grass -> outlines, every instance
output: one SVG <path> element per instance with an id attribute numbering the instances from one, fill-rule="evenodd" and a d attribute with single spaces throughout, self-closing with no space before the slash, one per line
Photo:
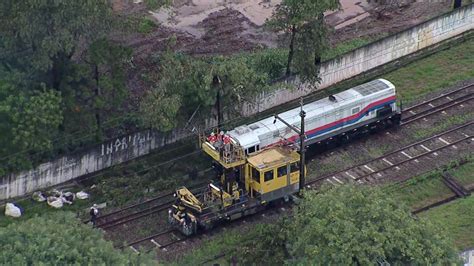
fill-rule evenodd
<path id="1" fill-rule="evenodd" d="M 435 126 L 428 128 L 417 129 L 411 133 L 410 134 L 414 140 L 422 139 L 435 134 L 446 130 L 449 128 L 453 127 L 455 125 L 460 125 L 472 120 L 474 117 L 474 111 L 473 113 L 471 109 L 471 112 L 447 117 L 443 122 Z"/>
<path id="2" fill-rule="evenodd" d="M 467 248 L 474 247 L 474 222 L 473 218 L 474 208 L 474 196 L 471 196 L 464 199 L 460 199 L 422 213 L 418 216 L 427 219 L 438 224 L 442 228 L 453 238 L 457 247 L 462 250 Z"/>
<path id="3" fill-rule="evenodd" d="M 381 37 L 383 36 L 381 34 L 380 36 L 371 38 L 358 38 L 339 43 L 334 46 L 326 50 L 322 56 L 322 60 L 325 61 L 335 58 L 341 55 L 351 51 L 368 44 L 372 42 Z"/>
<path id="4" fill-rule="evenodd" d="M 145 17 L 141 19 L 138 25 L 137 30 L 140 33 L 149 33 L 153 31 L 157 26 L 155 22 L 150 18 L 146 17 Z"/>
<path id="5" fill-rule="evenodd" d="M 441 173 L 438 171 L 433 171 L 433 172 L 422 175 L 409 180 L 407 184 L 403 187 L 392 191 L 391 194 L 397 200 L 404 203 L 412 209 L 416 209 L 430 204 L 453 195 L 450 189 L 443 184 L 441 177 Z"/>
<path id="6" fill-rule="evenodd" d="M 462 80 L 466 80 L 474 77 L 474 43 L 474 39 L 472 38 L 461 44 L 439 52 L 435 54 L 415 62 L 384 75 L 382 77 L 393 82 L 397 89 L 398 94 L 405 103 L 409 103 L 426 94 L 437 90 L 441 88 L 445 88 L 453 85 Z"/>
<path id="7" fill-rule="evenodd" d="M 461 166 L 451 173 L 453 174 L 453 175 L 460 184 L 469 189 L 470 188 L 474 188 L 474 160 Z"/>
<path id="8" fill-rule="evenodd" d="M 474 221 L 471 216 L 474 212 L 474 195 L 464 199 L 458 199 L 452 202 L 429 210 L 425 212 L 420 213 L 419 216 L 436 223 L 445 230 L 455 241 L 456 247 L 462 250 L 469 247 L 474 247 Z M 435 171 L 410 179 L 403 188 L 397 185 L 387 187 L 390 191 L 391 196 L 407 205 L 413 209 L 422 207 L 454 194 L 442 183 L 440 171 Z M 474 157 L 465 158 L 468 162 L 458 167 L 456 161 L 450 165 L 451 169 L 449 170 L 453 175 L 459 181 L 465 186 L 470 184 L 474 184 Z"/>
<path id="9" fill-rule="evenodd" d="M 62 208 L 56 209 L 50 206 L 45 202 L 37 202 L 30 198 L 30 197 L 15 201 L 10 201 L 22 210 L 22 216 L 18 218 L 8 217 L 10 216 L 5 216 L 3 210 L 0 214 L 0 227 L 4 227 L 12 223 L 25 220 L 37 216 L 45 216 L 57 212 L 67 211 L 71 211 L 77 213 L 86 211 L 94 202 L 100 203 L 100 199 L 91 195 L 89 199 L 82 200 L 76 199 L 72 205 L 64 204 Z M 80 190 L 76 188 L 76 189 L 67 190 L 67 191 L 76 192 Z"/>

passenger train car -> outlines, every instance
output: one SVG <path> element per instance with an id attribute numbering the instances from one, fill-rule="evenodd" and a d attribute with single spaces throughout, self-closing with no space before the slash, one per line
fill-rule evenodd
<path id="1" fill-rule="evenodd" d="M 305 132 L 307 136 L 306 145 L 323 142 L 332 138 L 348 139 L 359 130 L 364 127 L 371 129 L 380 128 L 400 123 L 401 113 L 396 104 L 396 93 L 395 86 L 390 82 L 384 79 L 377 79 L 350 89 L 304 105 L 302 109 L 306 112 L 305 125 Z M 248 125 L 242 125 L 226 133 L 234 140 L 242 146 L 247 154 L 257 151 L 266 147 L 287 141 L 294 142 L 298 139 L 298 135 L 280 121 L 275 121 L 273 116 Z M 300 107 L 279 114 L 279 117 L 296 127 L 300 127 Z"/>

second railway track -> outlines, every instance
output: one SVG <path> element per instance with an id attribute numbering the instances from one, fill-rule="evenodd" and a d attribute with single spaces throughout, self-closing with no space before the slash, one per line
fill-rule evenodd
<path id="1" fill-rule="evenodd" d="M 457 145 L 467 145 L 472 146 L 474 142 L 474 121 L 470 121 L 462 125 L 427 138 L 409 145 L 405 146 L 376 158 L 364 162 L 337 172 L 318 177 L 310 181 L 308 181 L 306 185 L 311 187 L 320 186 L 322 182 L 328 182 L 334 185 L 350 182 L 356 182 L 360 183 L 381 181 L 389 170 L 398 171 L 409 163 L 419 164 L 421 160 L 431 156 L 435 159 L 444 150 L 450 147 L 454 149 L 458 149 Z"/>
<path id="2" fill-rule="evenodd" d="M 462 105 L 474 99 L 474 84 L 470 84 L 450 92 L 442 94 L 438 96 L 422 102 L 407 108 L 403 109 L 403 114 L 401 122 L 401 126 L 406 125 L 440 112 L 442 112 L 448 109 L 457 106 L 465 107 Z"/>

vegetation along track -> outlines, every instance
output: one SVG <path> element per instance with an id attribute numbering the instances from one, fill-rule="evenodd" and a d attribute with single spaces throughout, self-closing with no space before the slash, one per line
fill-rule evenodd
<path id="1" fill-rule="evenodd" d="M 459 105 L 463 108 L 463 104 L 473 99 L 474 97 L 473 93 L 474 91 L 474 84 L 469 84 L 451 92 L 443 94 L 423 102 L 410 107 L 403 110 L 403 114 L 402 118 L 401 125 L 406 125 L 421 119 L 423 119 L 430 115 L 445 111 L 445 110 L 455 106 Z"/>
<path id="2" fill-rule="evenodd" d="M 412 212 L 413 214 L 417 214 L 428 210 L 432 208 L 440 206 L 459 198 L 463 198 L 469 196 L 474 190 L 474 188 L 469 190 L 468 190 L 460 184 L 459 183 L 455 181 L 455 179 L 452 175 L 447 172 L 443 172 L 442 174 L 443 182 L 452 192 L 453 190 L 454 195 L 444 199 L 438 201 L 423 207 L 417 209 Z"/>
<path id="3" fill-rule="evenodd" d="M 430 159 L 435 160 L 439 157 L 441 153 L 449 148 L 457 150 L 462 145 L 467 145 L 472 146 L 474 138 L 474 121 L 470 121 L 462 125 L 416 142 L 393 151 L 378 157 L 340 171 L 319 177 L 307 182 L 307 186 L 311 188 L 320 186 L 322 182 L 327 182 L 333 185 L 342 184 L 349 182 L 368 183 L 375 183 L 379 181 L 386 180 L 386 176 L 394 172 L 399 175 L 403 168 L 411 169 L 410 164 L 415 164 L 415 166 L 420 165 L 422 160 Z"/>

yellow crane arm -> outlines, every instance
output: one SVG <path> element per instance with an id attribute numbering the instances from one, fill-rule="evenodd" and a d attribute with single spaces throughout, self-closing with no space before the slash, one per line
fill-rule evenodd
<path id="1" fill-rule="evenodd" d="M 188 207 L 193 209 L 199 212 L 202 212 L 204 206 L 203 205 L 186 187 L 182 187 L 178 189 L 177 188 L 176 194 L 182 203 Z"/>

